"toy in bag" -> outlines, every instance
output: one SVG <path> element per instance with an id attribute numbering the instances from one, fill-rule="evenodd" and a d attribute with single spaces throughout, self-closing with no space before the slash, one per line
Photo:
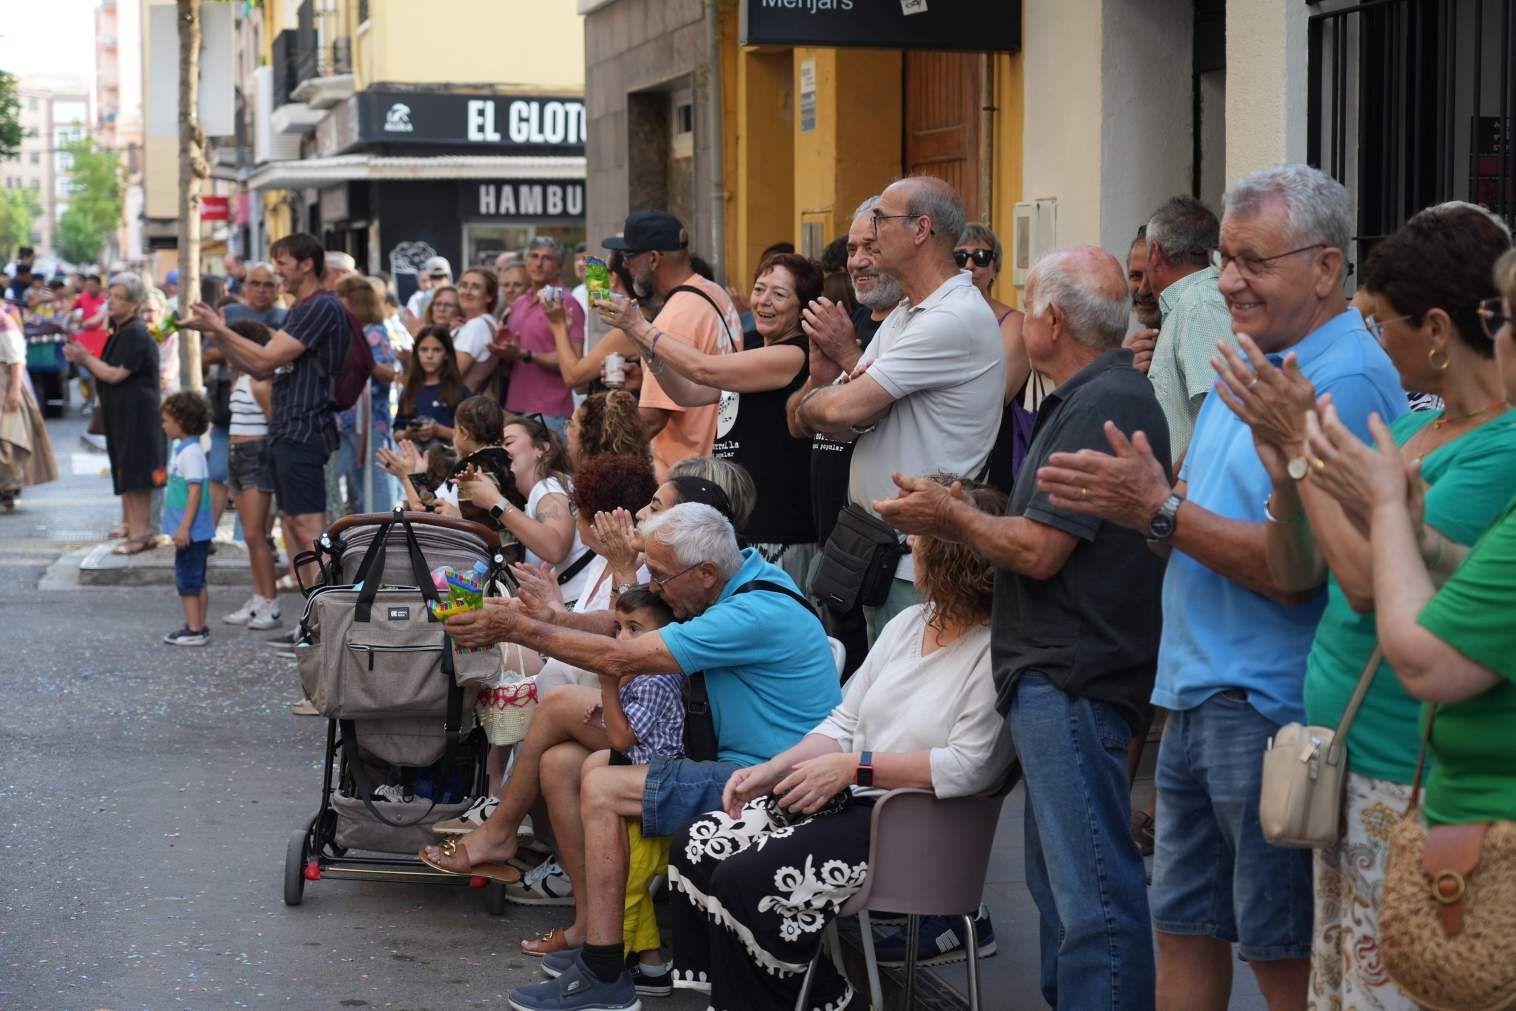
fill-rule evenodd
<path id="1" fill-rule="evenodd" d="M 432 613 L 439 621 L 444 621 L 450 616 L 482 610 L 488 567 L 482 562 L 477 562 L 468 574 L 460 574 L 450 566 L 441 566 L 432 570 L 430 574 L 440 599 L 428 605 Z M 470 653 L 476 650 L 454 644 L 455 651 L 462 653 Z"/>

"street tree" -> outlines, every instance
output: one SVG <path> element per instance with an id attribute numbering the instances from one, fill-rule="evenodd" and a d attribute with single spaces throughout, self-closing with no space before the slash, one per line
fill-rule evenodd
<path id="1" fill-rule="evenodd" d="M 178 127 L 179 131 L 179 186 L 178 261 L 180 304 L 187 307 L 198 299 L 200 290 L 201 200 L 204 181 L 210 176 L 210 167 L 205 155 L 206 138 L 198 117 L 200 59 L 203 29 L 201 20 L 202 0 L 176 0 L 179 49 Z M 186 329 L 180 333 L 181 373 L 184 385 L 191 390 L 203 390 L 200 332 Z"/>
<path id="2" fill-rule="evenodd" d="M 36 241 L 34 226 L 41 213 L 41 206 L 36 188 L 28 187 L 0 189 L 0 261 L 13 257 L 20 246 L 32 244 Z"/>
<path id="3" fill-rule="evenodd" d="M 62 259 L 79 264 L 98 263 L 106 247 L 108 236 L 119 228 L 123 221 L 124 170 L 115 151 L 101 146 L 90 136 L 64 143 L 63 150 L 70 158 L 68 205 L 59 220 L 57 250 Z"/>
<path id="4" fill-rule="evenodd" d="M 18 91 L 18 81 L 14 74 L 0 70 L 0 161 L 12 160 L 18 157 L 24 133 L 20 120 L 21 106 Z"/>

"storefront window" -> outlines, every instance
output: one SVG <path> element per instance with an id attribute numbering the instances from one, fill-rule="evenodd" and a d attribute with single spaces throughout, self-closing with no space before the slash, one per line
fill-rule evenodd
<path id="1" fill-rule="evenodd" d="M 464 262 L 471 265 L 483 264 L 492 266 L 500 253 L 510 250 L 524 251 L 531 239 L 542 234 L 555 238 L 568 250 L 585 239 L 584 227 L 575 225 L 465 223 L 463 239 Z"/>

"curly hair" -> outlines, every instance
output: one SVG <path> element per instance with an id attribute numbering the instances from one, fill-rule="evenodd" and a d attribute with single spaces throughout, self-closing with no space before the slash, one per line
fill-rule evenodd
<path id="1" fill-rule="evenodd" d="M 602 512 L 610 512 L 620 507 L 634 514 L 649 502 L 658 488 L 651 465 L 644 454 L 606 453 L 591 457 L 582 462 L 575 472 L 572 499 L 578 515 L 591 518 Z"/>
<path id="2" fill-rule="evenodd" d="M 590 395 L 579 408 L 577 420 L 578 463 L 582 463 L 590 458 L 607 453 L 645 455 L 648 443 L 642 427 L 637 397 L 626 390 L 615 389 Z"/>
<path id="3" fill-rule="evenodd" d="M 194 438 L 201 436 L 210 426 L 210 404 L 203 395 L 190 391 L 183 391 L 169 395 L 162 403 L 161 412 L 170 416 L 183 431 L 187 437 Z"/>
<path id="4" fill-rule="evenodd" d="M 967 545 L 938 539 L 927 535 L 917 535 L 911 555 L 916 559 L 916 586 L 928 608 L 928 624 L 937 629 L 961 628 L 986 619 L 990 613 L 993 599 L 994 568 L 986 558 Z M 932 479 L 948 487 L 958 481 L 977 508 L 993 515 L 1002 515 L 1008 499 L 999 489 L 965 478 L 940 473 L 932 475 Z"/>

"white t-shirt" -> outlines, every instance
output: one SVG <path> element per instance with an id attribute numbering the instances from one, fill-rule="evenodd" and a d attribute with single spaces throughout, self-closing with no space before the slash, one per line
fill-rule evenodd
<path id="1" fill-rule="evenodd" d="M 432 289 L 422 290 L 418 288 L 408 299 L 406 307 L 418 320 L 424 318 L 425 309 L 433 294 Z"/>
<path id="2" fill-rule="evenodd" d="M 873 501 L 893 498 L 898 491 L 891 478 L 892 472 L 920 475 L 941 471 L 976 478 L 982 471 L 998 434 L 1004 397 L 1005 355 L 998 324 L 983 295 L 974 287 L 966 270 L 954 274 L 917 305 L 902 302 L 881 324 L 859 363 L 873 362 L 867 374 L 895 399 L 891 408 L 872 430 L 858 437 L 850 466 L 849 491 L 851 500 L 867 510 Z M 902 558 L 896 578 L 912 579 L 915 571 L 910 554 Z"/>
<path id="3" fill-rule="evenodd" d="M 842 703 L 812 732 L 837 740 L 845 752 L 869 751 L 895 753 L 929 750 L 933 793 L 940 798 L 968 796 L 988 791 L 1000 781 L 1012 758 L 1011 738 L 997 709 L 991 657 L 991 633 L 988 623 L 974 627 L 952 643 L 924 657 L 921 652 L 929 606 L 920 603 L 905 610 L 887 624 L 856 674 L 848 681 Z"/>
<path id="4" fill-rule="evenodd" d="M 494 319 L 486 313 L 467 321 L 458 329 L 454 336 L 455 353 L 468 353 L 477 364 L 487 361 L 491 358 L 490 344 L 495 334 Z"/>
<path id="5" fill-rule="evenodd" d="M 586 580 L 584 591 L 571 608 L 574 613 L 587 613 L 610 610 L 614 579 L 610 572 L 608 560 L 596 555 L 586 566 L 582 574 Z M 576 684 L 599 688 L 600 682 L 597 675 L 555 659 L 548 659 L 536 677 L 539 698 L 551 688 L 566 684 Z M 649 575 L 645 566 L 638 569 L 637 580 L 645 583 Z"/>
<path id="6" fill-rule="evenodd" d="M 235 383 L 229 397 L 229 405 L 231 416 L 229 434 L 233 436 L 246 436 L 263 437 L 268 435 L 267 420 L 262 407 L 256 399 L 252 391 L 252 377 L 247 374 L 241 374 Z"/>
<path id="7" fill-rule="evenodd" d="M 543 499 L 548 495 L 558 494 L 568 498 L 568 493 L 556 477 L 548 477 L 534 485 L 528 498 L 526 512 L 534 519 L 539 519 L 538 510 Z M 560 585 L 563 599 L 568 602 L 576 602 L 586 586 L 588 572 L 594 563 L 593 559 L 572 578 Z M 553 564 L 561 574 L 587 551 L 579 535 L 576 525 L 572 544 L 568 555 L 560 562 Z M 528 549 L 525 553 L 525 561 L 531 565 L 539 565 L 547 561 Z"/>

